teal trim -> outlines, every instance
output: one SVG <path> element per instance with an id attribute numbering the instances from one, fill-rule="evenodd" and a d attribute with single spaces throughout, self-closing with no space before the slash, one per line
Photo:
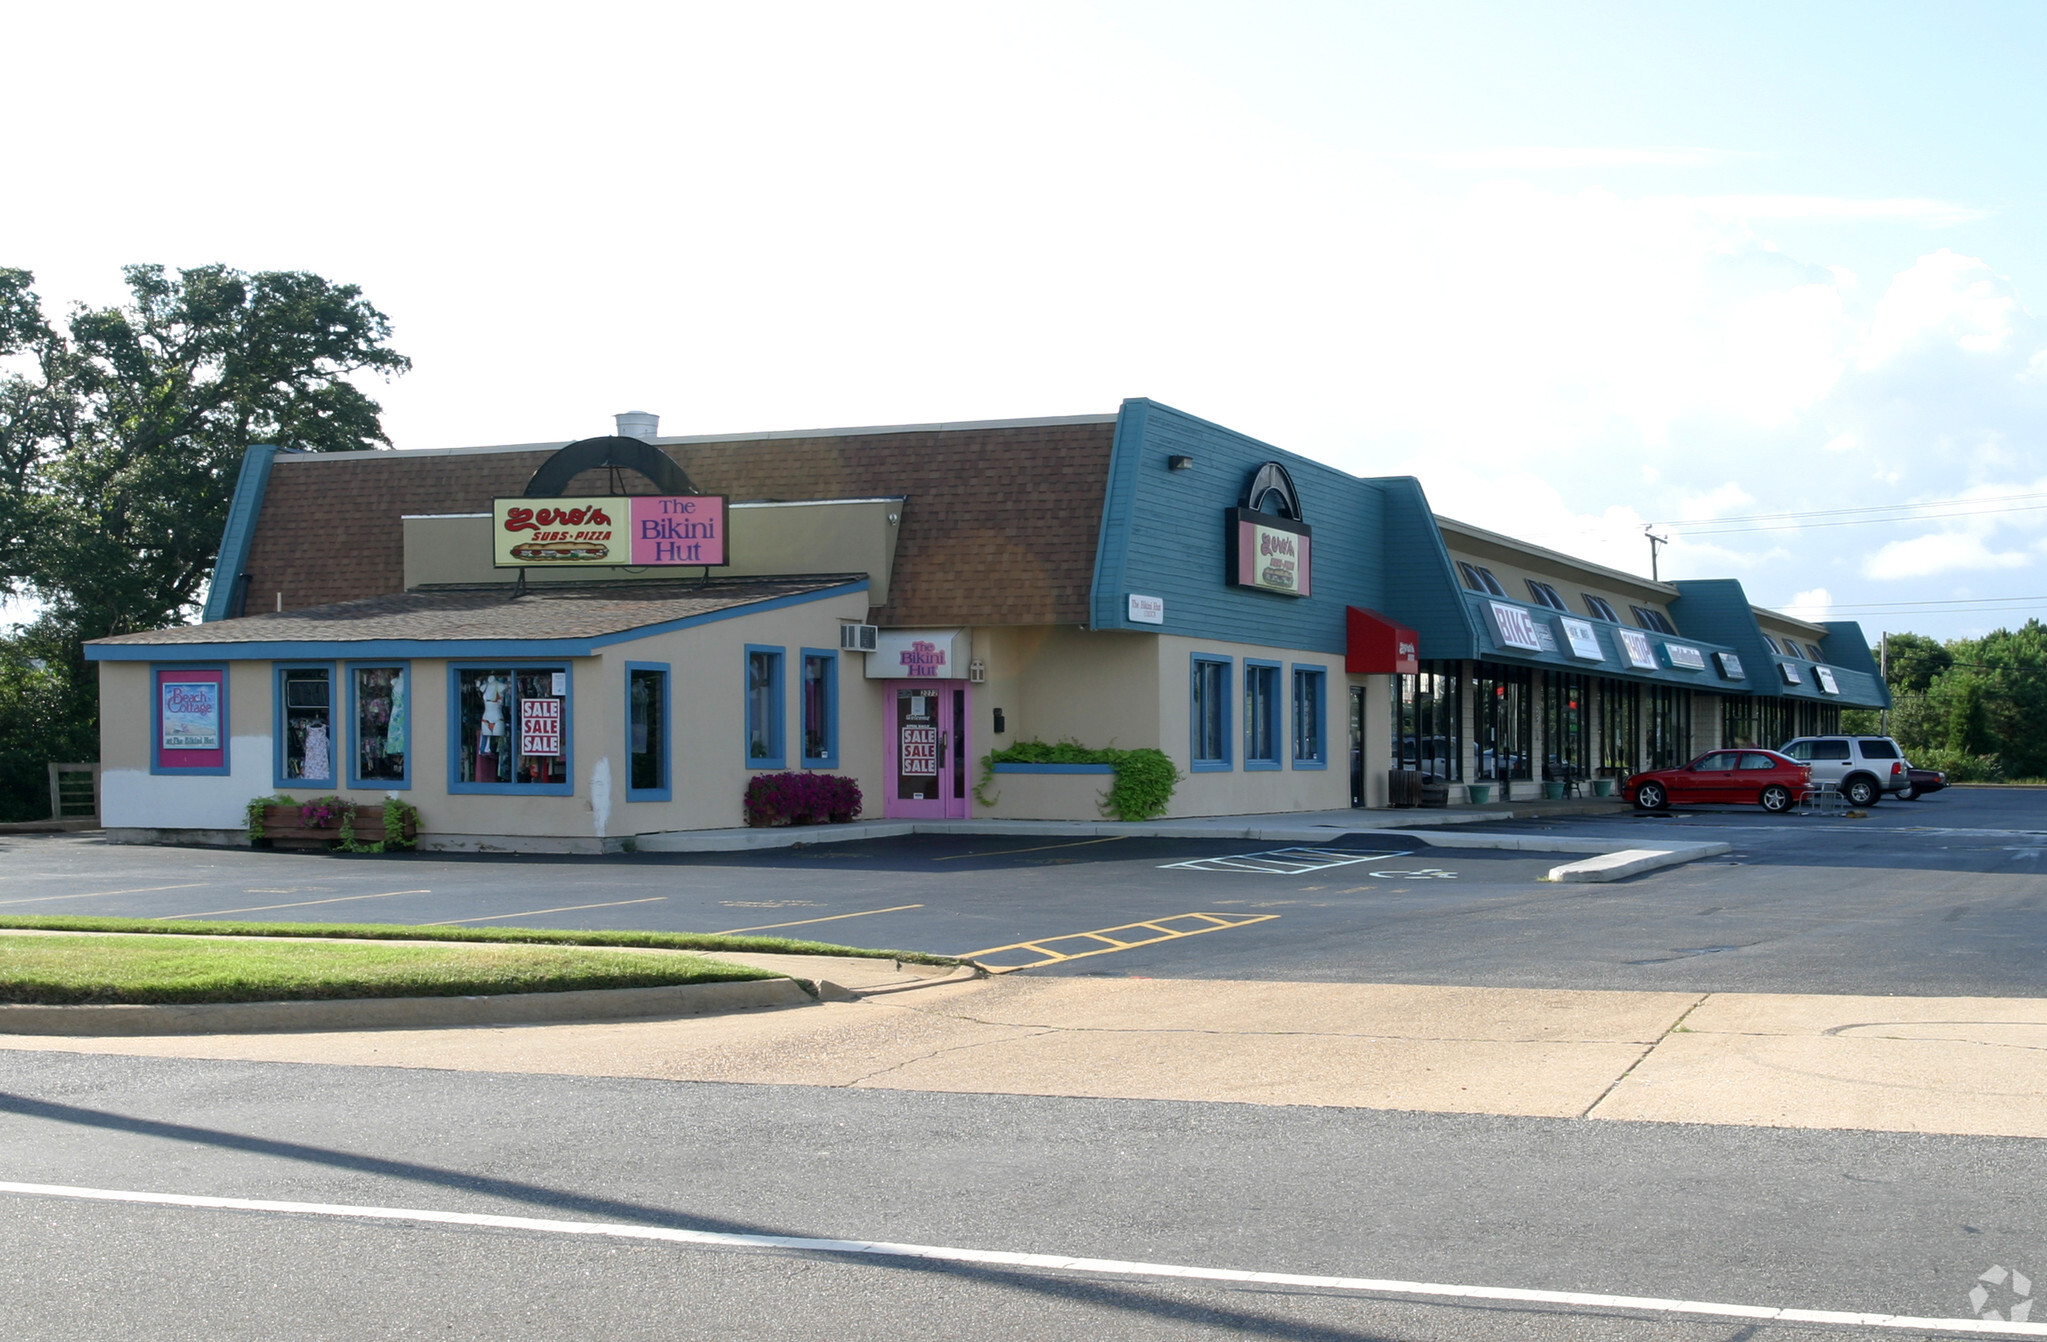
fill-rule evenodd
<path id="1" fill-rule="evenodd" d="M 350 789 L 398 791 L 411 790 L 413 775 L 413 765 L 411 724 L 416 708 L 416 687 L 409 662 L 387 660 L 347 661 L 344 672 L 347 688 L 349 754 L 346 774 Z M 355 773 L 361 757 L 360 743 L 357 738 L 360 731 L 360 713 L 357 700 L 358 670 L 395 669 L 401 673 L 405 699 L 404 733 L 402 738 L 405 775 L 399 780 L 359 778 Z"/>
<path id="2" fill-rule="evenodd" d="M 1111 450 L 1091 595 L 1091 625 L 1097 629 L 1128 627 L 1126 579 L 1132 536 L 1138 471 L 1144 459 L 1143 444 L 1150 401 L 1140 398 L 1126 399 L 1119 408 Z M 1162 457 L 1158 468 L 1165 469 Z"/>
<path id="3" fill-rule="evenodd" d="M 1190 655 L 1190 772 L 1221 772 L 1233 769 L 1233 733 L 1234 716 L 1232 711 L 1233 661 L 1230 657 L 1196 652 Z M 1203 666 L 1218 666 L 1216 700 L 1216 754 L 1204 756 L 1202 752 L 1203 718 L 1198 690 Z"/>
<path id="4" fill-rule="evenodd" d="M 1327 667 L 1310 664 L 1294 664 L 1292 678 L 1292 729 L 1290 735 L 1291 767 L 1298 770 L 1319 770 L 1328 768 L 1327 733 Z M 1304 742 L 1301 727 L 1304 705 L 1313 724 L 1312 736 Z M 1301 753 L 1302 744 L 1308 745 L 1309 753 Z"/>
<path id="5" fill-rule="evenodd" d="M 446 728 L 448 792 L 454 795 L 574 796 L 573 738 L 575 709 L 573 666 L 556 659 L 506 659 L 450 662 L 447 667 Z M 458 782 L 462 744 L 459 673 L 466 670 L 559 671 L 567 676 L 563 707 L 562 758 L 568 782 L 537 784 Z M 515 737 L 519 729 L 516 715 L 507 723 L 508 737 Z"/>
<path id="6" fill-rule="evenodd" d="M 786 650 L 783 646 L 747 644 L 744 649 L 742 668 L 743 710 L 743 760 L 747 769 L 786 769 Z M 753 688 L 753 668 L 756 655 L 768 658 L 769 669 L 765 720 L 757 720 Z M 760 745 L 765 754 L 755 754 L 755 743 Z"/>
<path id="7" fill-rule="evenodd" d="M 435 640 L 431 639 L 244 641 L 224 639 L 204 643 L 148 644 L 91 643 L 85 646 L 86 661 L 135 661 L 320 659 L 344 656 L 367 659 L 549 657 L 553 658 L 591 656 L 599 649 L 685 629 L 863 591 L 870 586 L 865 578 L 821 591 L 780 597 L 607 635 L 578 639 Z"/>
<path id="8" fill-rule="evenodd" d="M 1243 662 L 1243 679 L 1245 700 L 1243 769 L 1247 771 L 1276 771 L 1282 767 L 1284 720 L 1280 674 L 1283 669 L 1281 662 L 1247 658 Z M 1258 730 L 1261 726 L 1267 745 L 1267 753 L 1257 753 Z M 1263 704 L 1261 709 L 1252 702 L 1255 686 L 1263 687 Z"/>
<path id="9" fill-rule="evenodd" d="M 840 655 L 838 650 L 804 647 L 799 650 L 799 677 L 797 681 L 799 733 L 799 754 L 802 767 L 813 769 L 830 769 L 839 767 L 839 685 Z M 824 671 L 820 708 L 824 721 L 822 727 L 823 752 L 813 755 L 809 749 L 811 736 L 810 701 L 808 696 L 809 672 L 813 662 L 822 663 Z"/>
<path id="10" fill-rule="evenodd" d="M 340 729 L 339 687 L 333 662 L 316 661 L 295 663 L 283 662 L 273 666 L 273 785 L 278 788 L 333 788 L 336 784 L 335 765 L 343 750 L 343 735 Z M 284 689 L 284 672 L 321 669 L 327 673 L 328 702 L 329 766 L 327 776 L 320 778 L 290 778 L 286 772 L 286 750 L 288 743 L 288 706 Z"/>
<path id="11" fill-rule="evenodd" d="M 203 610 L 202 622 L 217 622 L 237 613 L 228 610 L 240 577 L 245 570 L 272 465 L 279 448 L 268 444 L 248 446 L 241 466 Z"/>
<path id="12" fill-rule="evenodd" d="M 1745 674 L 1743 681 L 1701 685 L 1702 690 L 1731 695 L 1743 694 L 1832 704 L 1842 707 L 1889 708 L 1889 689 L 1883 684 L 1858 623 L 1837 622 L 1824 625 L 1829 632 L 1821 647 L 1834 671 L 1840 694 L 1830 696 L 1819 688 L 1805 659 L 1784 657 L 1768 645 L 1741 582 L 1732 578 L 1676 581 L 1680 596 L 1668 604 L 1672 619 L 1685 634 L 1714 640 L 1740 656 Z M 1785 684 L 1780 667 L 1788 663 L 1799 669 L 1800 684 Z"/>
<path id="13" fill-rule="evenodd" d="M 1418 633 L 1418 657 L 1423 660 L 1474 660 L 1483 656 L 1480 631 L 1484 623 L 1465 602 L 1466 590 L 1458 578 L 1436 517 L 1417 478 L 1404 476 L 1378 479 L 1383 498 L 1381 536 L 1386 574 L 1378 601 L 1351 601 L 1369 607 Z"/>
<path id="14" fill-rule="evenodd" d="M 1028 763 L 1007 762 L 992 764 L 992 772 L 1000 774 L 1086 774 L 1091 775 L 1114 774 L 1114 766 L 1106 764 L 1078 763 Z"/>
<path id="15" fill-rule="evenodd" d="M 625 667 L 625 793 L 627 802 L 664 802 L 672 800 L 672 756 L 673 752 L 672 677 L 670 663 L 627 661 Z M 660 725 L 660 739 L 657 754 L 659 781 L 658 786 L 637 789 L 632 783 L 632 704 L 632 681 L 636 673 L 657 673 L 660 679 L 658 720 Z"/>

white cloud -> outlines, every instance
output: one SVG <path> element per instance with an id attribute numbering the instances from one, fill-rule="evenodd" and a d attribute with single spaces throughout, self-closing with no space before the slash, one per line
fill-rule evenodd
<path id="1" fill-rule="evenodd" d="M 1863 571 L 1866 576 L 1879 579 L 1900 579 L 1924 577 L 1956 570 L 2003 569 L 2026 567 L 2033 561 L 2026 553 L 2014 551 L 1992 551 L 1979 536 L 1950 532 L 1923 535 L 1911 540 L 1886 544 L 1864 562 Z"/>
<path id="2" fill-rule="evenodd" d="M 1755 499 L 1738 483 L 1729 481 L 1703 493 L 1688 494 L 1680 504 L 1679 517 L 1686 521 L 1701 521 L 1718 517 L 1755 504 Z"/>
<path id="3" fill-rule="evenodd" d="M 1867 338 L 1856 356 L 1863 369 L 1878 367 L 1926 341 L 1944 341 L 1969 352 L 1986 353 L 2002 350 L 2011 336 L 2019 305 L 2007 282 L 1995 275 L 1983 261 L 1943 249 L 1924 257 L 1894 279 L 1879 304 Z"/>
<path id="4" fill-rule="evenodd" d="M 1642 166 L 1699 166 L 1742 156 L 1721 150 L 1692 147 L 1623 148 L 1619 147 L 1501 147 L 1420 156 L 1426 161 L 1457 169 L 1512 172 Z"/>
<path id="5" fill-rule="evenodd" d="M 1799 618 L 1817 622 L 1826 619 L 1834 603 L 1831 593 L 1824 586 L 1796 593 L 1790 602 L 1783 607 L 1783 613 Z"/>
<path id="6" fill-rule="evenodd" d="M 1862 198 L 1796 195 L 1731 195 L 1693 198 L 1692 205 L 1714 218 L 1734 220 L 1797 220 L 1911 222 L 1935 227 L 1976 221 L 1987 217 L 1986 211 L 1952 202 L 1922 198 Z"/>

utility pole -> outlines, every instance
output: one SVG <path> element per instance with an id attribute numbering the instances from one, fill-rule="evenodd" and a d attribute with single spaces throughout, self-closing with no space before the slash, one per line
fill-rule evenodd
<path id="1" fill-rule="evenodd" d="M 1669 543 L 1669 537 L 1654 534 L 1651 526 L 1645 525 L 1644 530 L 1651 547 L 1652 569 L 1652 581 L 1660 581 L 1658 570 L 1658 546 Z"/>
<path id="2" fill-rule="evenodd" d="M 1880 678 L 1886 691 L 1887 699 L 1889 693 L 1887 631 L 1880 633 L 1879 658 Z M 1880 733 L 1888 737 L 1888 708 L 1880 711 Z"/>

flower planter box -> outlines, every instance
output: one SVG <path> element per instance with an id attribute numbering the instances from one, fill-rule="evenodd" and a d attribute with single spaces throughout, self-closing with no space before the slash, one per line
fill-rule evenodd
<path id="1" fill-rule="evenodd" d="M 300 808 L 294 805 L 269 805 L 264 808 L 263 838 L 275 846 L 286 847 L 321 848 L 331 846 L 339 841 L 339 817 L 333 824 L 315 827 L 303 824 Z M 355 842 L 361 844 L 381 843 L 386 837 L 381 806 L 357 808 L 352 835 Z M 408 819 L 403 830 L 403 838 L 408 841 L 416 839 L 416 825 Z"/>

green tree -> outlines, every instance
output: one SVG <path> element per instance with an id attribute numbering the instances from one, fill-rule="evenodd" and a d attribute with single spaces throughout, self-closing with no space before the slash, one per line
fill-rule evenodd
<path id="1" fill-rule="evenodd" d="M 32 654 L 60 688 L 45 744 L 20 747 L 83 759 L 69 743 L 94 734 L 96 680 L 82 659 L 85 640 L 181 622 L 194 614 L 217 551 L 244 448 L 255 442 L 311 452 L 388 447 L 377 405 L 352 380 L 366 374 L 396 376 L 410 363 L 388 347 L 390 323 L 357 289 L 302 272 L 243 273 L 217 264 L 170 273 L 158 265 L 125 268 L 129 302 L 113 308 L 75 308 L 61 325 L 46 318 L 29 271 L 0 268 L 0 407 L 0 587 L 37 599 L 42 617 L 13 643 L 22 666 Z"/>
<path id="2" fill-rule="evenodd" d="M 1894 693 L 1922 694 L 1927 692 L 1933 680 L 1950 667 L 1955 659 L 1950 650 L 1930 637 L 1905 632 L 1886 635 L 1882 649 L 1872 649 L 1872 654 L 1883 659 L 1886 665 L 1886 679 Z"/>

